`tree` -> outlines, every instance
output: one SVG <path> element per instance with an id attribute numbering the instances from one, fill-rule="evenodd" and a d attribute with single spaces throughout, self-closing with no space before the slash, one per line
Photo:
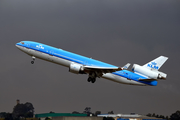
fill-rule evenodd
<path id="1" fill-rule="evenodd" d="M 5 120 L 13 120 L 12 113 L 6 113 Z"/>
<path id="2" fill-rule="evenodd" d="M 154 113 L 152 114 L 149 113 L 145 116 L 152 117 L 153 117 L 165 119 L 166 118 L 162 115 L 159 115 Z"/>
<path id="3" fill-rule="evenodd" d="M 180 120 L 180 111 L 179 110 L 177 111 L 170 116 L 170 120 Z"/>
<path id="4" fill-rule="evenodd" d="M 79 114 L 79 112 L 75 111 L 73 111 L 72 114 Z"/>
<path id="5" fill-rule="evenodd" d="M 13 111 L 12 115 L 13 113 L 13 118 L 16 119 L 21 118 L 19 117 L 24 117 L 25 111 L 26 113 L 26 109 L 24 105 L 24 104 L 18 104 L 14 107 Z"/>
<path id="6" fill-rule="evenodd" d="M 17 104 L 13 109 L 13 113 L 12 114 L 14 119 L 19 119 L 20 117 L 25 118 L 32 118 L 34 114 L 34 108 L 32 104 L 28 102 L 24 103 L 26 104 Z"/>
<path id="7" fill-rule="evenodd" d="M 152 117 L 152 114 L 149 113 L 145 116 Z"/>
<path id="8" fill-rule="evenodd" d="M 103 120 L 114 120 L 114 118 L 110 117 L 103 117 Z"/>
<path id="9" fill-rule="evenodd" d="M 113 111 L 109 111 L 108 114 L 114 114 L 114 112 Z"/>
<path id="10" fill-rule="evenodd" d="M 0 118 L 4 118 L 6 120 L 13 120 L 12 115 L 11 113 L 1 112 L 0 114 Z"/>
<path id="11" fill-rule="evenodd" d="M 159 115 L 154 116 L 157 118 L 159 118 Z"/>
<path id="12" fill-rule="evenodd" d="M 166 118 L 162 115 L 161 115 L 158 117 L 164 119 Z"/>
<path id="13" fill-rule="evenodd" d="M 46 117 L 45 120 L 52 120 L 50 118 Z"/>
<path id="14" fill-rule="evenodd" d="M 91 107 L 87 107 L 85 108 L 83 113 L 87 114 L 87 116 L 90 116 L 91 113 L 92 115 L 91 111 Z"/>
<path id="15" fill-rule="evenodd" d="M 91 111 L 91 107 L 87 107 L 85 108 L 83 113 L 90 113 Z"/>
<path id="16" fill-rule="evenodd" d="M 101 114 L 101 111 L 96 111 L 95 114 L 96 117 L 98 115 Z"/>
<path id="17" fill-rule="evenodd" d="M 25 105 L 26 111 L 24 112 L 26 112 L 24 116 L 26 118 L 32 118 L 34 114 L 34 108 L 32 104 L 32 103 L 27 102 L 23 105 Z"/>
<path id="18" fill-rule="evenodd" d="M 5 118 L 6 114 L 6 112 L 1 112 L 0 114 L 0 118 Z"/>
<path id="19" fill-rule="evenodd" d="M 156 114 L 154 113 L 153 112 L 152 117 L 156 117 Z"/>
<path id="20" fill-rule="evenodd" d="M 169 120 L 169 117 L 167 116 L 164 118 L 167 120 Z"/>

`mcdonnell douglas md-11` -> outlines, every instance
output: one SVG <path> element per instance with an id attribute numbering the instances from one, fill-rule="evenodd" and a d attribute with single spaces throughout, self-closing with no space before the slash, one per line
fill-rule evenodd
<path id="1" fill-rule="evenodd" d="M 32 59 L 31 63 L 34 64 L 36 58 L 38 58 L 44 60 L 64 66 L 69 68 L 69 72 L 71 72 L 77 74 L 88 74 L 88 78 L 87 81 L 90 82 L 94 83 L 96 80 L 96 78 L 101 78 L 101 77 L 112 81 L 124 84 L 134 85 L 147 86 L 156 86 L 158 80 L 166 79 L 167 75 L 165 73 L 158 71 L 163 64 L 165 63 L 168 58 L 169 57 L 161 56 L 153 60 L 142 66 L 138 65 L 139 64 L 134 64 L 132 68 L 132 71 L 128 71 L 127 69 L 130 65 L 129 63 L 127 64 L 123 67 L 119 67 L 106 63 L 90 58 L 86 57 L 70 52 L 57 48 L 51 46 L 36 42 L 30 41 L 22 41 L 18 43 L 17 42 L 16 47 L 19 49 L 32 57 Z"/>

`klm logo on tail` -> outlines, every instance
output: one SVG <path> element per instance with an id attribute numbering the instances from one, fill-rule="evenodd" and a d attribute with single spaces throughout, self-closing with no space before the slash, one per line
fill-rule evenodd
<path id="1" fill-rule="evenodd" d="M 148 67 L 158 70 L 159 66 L 158 68 L 157 63 L 153 62 L 152 62 L 146 66 L 148 66 Z"/>

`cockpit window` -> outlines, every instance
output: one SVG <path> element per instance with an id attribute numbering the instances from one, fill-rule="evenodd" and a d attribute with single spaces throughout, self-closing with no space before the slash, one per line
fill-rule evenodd
<path id="1" fill-rule="evenodd" d="M 25 43 L 21 41 L 20 43 L 23 44 Z"/>

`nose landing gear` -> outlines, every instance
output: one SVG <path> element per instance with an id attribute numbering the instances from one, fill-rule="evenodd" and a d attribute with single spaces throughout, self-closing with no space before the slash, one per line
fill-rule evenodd
<path id="1" fill-rule="evenodd" d="M 33 55 L 32 58 L 31 64 L 34 64 L 35 58 Z"/>

